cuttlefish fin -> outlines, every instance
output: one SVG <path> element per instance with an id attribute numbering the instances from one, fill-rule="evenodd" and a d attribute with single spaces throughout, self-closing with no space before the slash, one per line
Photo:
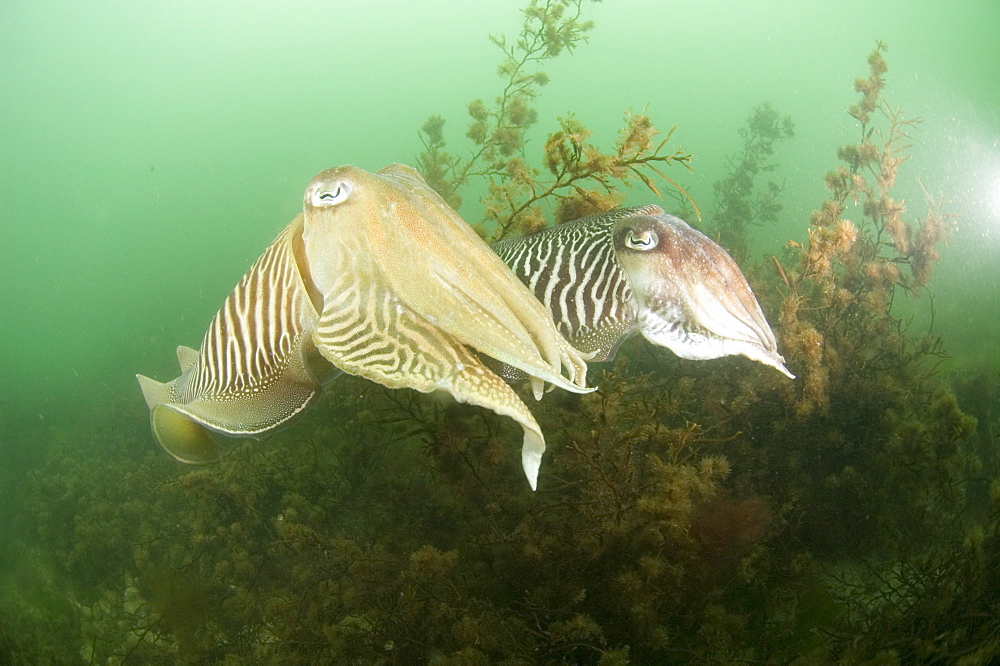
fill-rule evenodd
<path id="1" fill-rule="evenodd" d="M 171 401 L 170 388 L 170 384 L 157 381 L 138 373 L 136 376 L 141 388 L 145 402 L 150 409 L 159 404 Z"/>
<path id="2" fill-rule="evenodd" d="M 301 337 L 292 343 L 292 351 L 285 360 L 285 365 L 262 379 L 261 383 L 252 390 L 240 391 L 208 392 L 189 402 L 171 405 L 178 411 L 187 415 L 209 429 L 228 436 L 253 437 L 275 430 L 301 413 L 309 406 L 321 390 L 321 383 L 312 375 L 303 345 L 312 344 L 307 338 Z"/>
<path id="3" fill-rule="evenodd" d="M 154 438 L 166 452 L 177 460 L 189 464 L 210 464 L 218 461 L 221 457 L 221 450 L 216 440 L 206 428 L 189 415 L 168 404 L 171 398 L 171 385 L 157 381 L 142 375 L 136 375 L 145 399 L 151 410 L 150 417 Z"/>
<path id="4" fill-rule="evenodd" d="M 528 409 L 511 387 L 487 368 L 471 350 L 397 300 L 388 298 L 374 281 L 359 281 L 334 291 L 339 298 L 328 302 L 313 336 L 317 348 L 326 359 L 346 373 L 361 376 L 390 388 L 411 388 L 421 392 L 448 391 L 457 401 L 484 407 L 518 422 L 523 428 L 522 467 L 532 489 L 536 488 L 538 471 L 545 444 L 540 428 Z"/>
<path id="5" fill-rule="evenodd" d="M 197 362 L 199 354 L 197 350 L 191 348 L 183 345 L 179 345 L 176 350 L 177 359 L 182 373 Z"/>
<path id="6" fill-rule="evenodd" d="M 151 410 L 151 423 L 155 439 L 165 451 L 179 462 L 196 465 L 204 465 L 218 462 L 221 458 L 221 447 L 210 431 L 189 415 L 168 404 L 159 404 Z"/>
<path id="7" fill-rule="evenodd" d="M 211 464 L 221 459 L 221 450 L 211 431 L 230 436 L 257 436 L 281 427 L 305 410 L 317 396 L 321 387 L 307 363 L 303 347 L 307 340 L 303 338 L 296 342 L 285 366 L 264 381 L 256 390 L 237 393 L 209 392 L 187 402 L 178 402 L 175 396 L 198 366 L 191 364 L 175 382 L 161 383 L 139 374 L 137 378 L 150 411 L 151 424 L 155 439 L 166 452 L 178 461 L 189 464 Z"/>

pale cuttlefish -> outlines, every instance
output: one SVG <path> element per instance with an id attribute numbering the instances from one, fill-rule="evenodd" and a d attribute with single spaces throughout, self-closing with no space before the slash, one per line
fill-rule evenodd
<path id="1" fill-rule="evenodd" d="M 703 360 L 738 354 L 772 367 L 793 379 L 777 349 L 776 339 L 738 265 L 723 248 L 679 218 L 665 213 L 658 205 L 617 209 L 558 225 L 527 236 L 499 241 L 492 248 L 551 312 L 560 332 L 593 361 L 611 360 L 624 340 L 638 332 L 655 345 L 667 347 L 681 358 Z M 506 377 L 517 374 L 500 370 Z"/>
<path id="2" fill-rule="evenodd" d="M 517 421 L 523 428 L 522 467 L 533 490 L 545 444 L 539 425 L 515 391 L 480 360 L 484 355 L 529 375 L 536 399 L 548 383 L 574 392 L 586 392 L 586 358 L 559 333 L 548 310 L 489 247 L 410 167 L 394 163 L 374 174 L 349 166 L 322 171 L 305 190 L 303 210 L 276 238 L 231 292 L 209 326 L 198 351 L 181 346 L 177 351 L 182 375 L 164 384 L 137 374 L 150 413 L 154 437 L 164 450 L 182 463 L 204 464 L 218 461 L 222 452 L 212 433 L 252 438 L 285 426 L 308 407 L 334 372 L 329 365 L 389 387 L 448 392 L 458 401 L 485 407 Z"/>

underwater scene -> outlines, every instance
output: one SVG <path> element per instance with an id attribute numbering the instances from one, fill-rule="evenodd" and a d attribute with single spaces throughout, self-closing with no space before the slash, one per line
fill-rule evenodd
<path id="1" fill-rule="evenodd" d="M 1000 662 L 1000 91 L 997 2 L 537 0 L 237 3 L 9 0 L 0 7 L 0 290 L 0 664 L 730 664 L 980 664 Z"/>

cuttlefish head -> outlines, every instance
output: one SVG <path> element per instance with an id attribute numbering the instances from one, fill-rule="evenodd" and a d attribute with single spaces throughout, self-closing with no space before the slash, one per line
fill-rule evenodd
<path id="1" fill-rule="evenodd" d="M 482 406 L 519 421 L 524 431 L 522 466 L 533 489 L 545 444 L 540 428 L 517 394 L 482 362 L 480 354 L 521 370 L 529 377 L 537 399 L 547 384 L 586 393 L 586 359 L 561 336 L 547 309 L 461 217 L 442 200 L 412 168 L 395 163 L 373 174 L 349 165 L 323 171 L 311 181 L 304 195 L 302 242 L 304 273 L 320 313 L 311 337 L 320 355 L 339 369 L 389 387 L 448 392 L 458 401 Z"/>
<path id="2" fill-rule="evenodd" d="M 736 263 L 722 247 L 674 215 L 640 215 L 624 219 L 615 228 L 613 238 L 616 255 L 628 276 L 637 302 L 642 334 L 654 344 L 665 346 L 682 358 L 701 360 L 739 354 L 775 368 L 790 378 L 795 378 L 784 365 L 784 359 L 778 354 L 776 340 L 747 281 Z"/>
<path id="3" fill-rule="evenodd" d="M 427 185 L 415 169 L 395 163 L 373 174 L 352 166 L 329 169 L 315 176 L 305 192 L 303 240 L 311 282 L 324 299 L 323 312 L 341 308 L 349 290 L 361 293 L 366 303 L 357 302 L 367 315 L 371 307 L 412 312 L 429 325 L 444 332 L 462 344 L 523 371 L 533 378 L 537 396 L 543 382 L 574 391 L 584 390 L 586 367 L 581 355 L 560 336 L 548 311 L 476 234 L 474 230 Z M 375 283 L 381 286 L 371 295 L 378 303 L 364 296 Z"/>
<path id="4" fill-rule="evenodd" d="M 447 217 L 453 211 L 426 204 L 427 193 L 431 191 L 416 171 L 404 165 L 393 165 L 375 173 L 349 165 L 325 170 L 316 175 L 306 188 L 303 204 L 304 224 L 302 237 L 312 279 L 318 291 L 325 296 L 337 298 L 337 289 L 343 286 L 345 270 L 362 280 L 376 279 L 391 281 L 390 291 L 394 292 L 400 283 L 410 289 L 430 289 L 434 285 L 417 283 L 416 265 L 427 266 L 434 262 L 443 265 L 449 248 L 440 246 L 441 236 L 466 226 L 463 222 Z M 455 228 L 441 229 L 449 224 Z M 404 271 L 397 276 L 396 269 Z"/>

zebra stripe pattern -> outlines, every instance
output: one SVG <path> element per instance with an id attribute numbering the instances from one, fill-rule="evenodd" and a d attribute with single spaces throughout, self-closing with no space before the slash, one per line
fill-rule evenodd
<path id="1" fill-rule="evenodd" d="M 548 309 L 561 333 L 572 341 L 609 327 L 620 327 L 635 319 L 634 299 L 630 283 L 616 258 L 612 235 L 617 222 L 627 217 L 659 211 L 656 206 L 618 209 L 559 225 L 525 237 L 501 240 L 493 245 L 493 249 Z"/>
<path id="2" fill-rule="evenodd" d="M 359 279 L 355 269 L 337 271 L 340 280 L 331 288 L 313 338 L 317 346 L 324 350 L 328 358 L 335 357 L 337 365 L 392 387 L 410 386 L 414 380 L 425 389 L 440 381 L 451 372 L 469 362 L 468 352 L 424 319 L 417 317 L 395 297 L 387 293 L 377 279 Z M 360 250 L 352 238 L 344 238 L 345 255 L 360 256 Z"/>
<path id="3" fill-rule="evenodd" d="M 203 339 L 195 374 L 182 390 L 187 395 L 177 396 L 180 403 L 198 396 L 206 398 L 231 399 L 265 390 L 279 379 L 304 332 L 303 323 L 306 306 L 297 267 L 291 249 L 291 237 L 294 225 L 290 225 L 264 252 L 229 295 L 213 319 Z"/>

